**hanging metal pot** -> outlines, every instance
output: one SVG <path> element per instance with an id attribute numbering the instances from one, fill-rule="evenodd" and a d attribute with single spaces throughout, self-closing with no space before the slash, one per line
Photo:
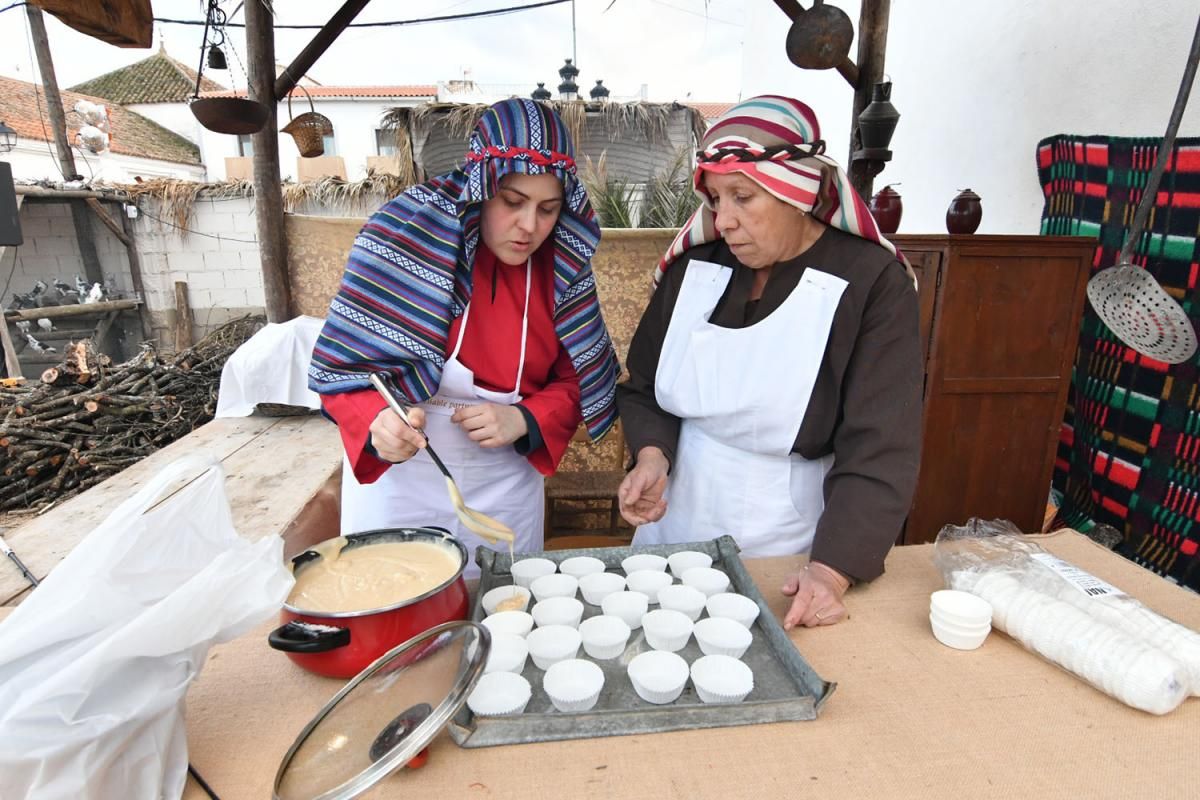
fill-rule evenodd
<path id="1" fill-rule="evenodd" d="M 262 130 L 269 115 L 269 108 L 262 103 L 244 98 L 232 97 L 196 97 L 190 102 L 189 107 L 194 116 L 205 128 L 218 133 L 234 135 L 247 135 L 256 133 Z"/>
<path id="2" fill-rule="evenodd" d="M 788 58 L 796 66 L 807 69 L 831 69 L 847 58 L 854 34 L 853 23 L 841 9 L 824 4 L 823 0 L 815 0 L 811 9 L 801 11 L 794 19 L 787 35 L 785 47 Z"/>
<path id="3" fill-rule="evenodd" d="M 292 91 L 288 95 L 288 109 L 290 120 L 280 131 L 292 135 L 301 156 L 306 158 L 322 156 L 324 152 L 324 137 L 333 134 L 333 126 L 328 117 L 316 112 L 311 96 L 303 86 L 296 86 L 307 95 L 310 105 L 310 112 L 304 112 L 298 116 L 292 117 Z"/>

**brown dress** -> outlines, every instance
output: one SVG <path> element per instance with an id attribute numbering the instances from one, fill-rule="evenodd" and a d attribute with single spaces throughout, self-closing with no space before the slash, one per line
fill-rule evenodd
<path id="1" fill-rule="evenodd" d="M 829 227 L 804 254 L 774 266 L 759 301 L 749 300 L 754 271 L 740 265 L 722 240 L 694 247 L 669 267 L 649 303 L 631 343 L 627 364 L 629 379 L 617 388 L 617 403 L 631 454 L 647 446 L 658 446 L 673 462 L 681 421 L 660 408 L 653 391 L 658 358 L 689 260 L 693 258 L 734 268 L 728 287 L 708 321 L 721 327 L 742 328 L 763 319 L 783 303 L 809 265 L 849 282 L 837 309 L 824 352 L 811 355 L 822 360 L 813 392 L 792 451 L 811 461 L 834 453 L 834 463 L 824 482 L 825 507 L 814 535 L 811 558 L 832 566 L 856 581 L 871 580 L 883 572 L 883 560 L 901 531 L 915 490 L 921 437 L 922 366 L 916 292 L 902 264 L 883 248 Z"/>

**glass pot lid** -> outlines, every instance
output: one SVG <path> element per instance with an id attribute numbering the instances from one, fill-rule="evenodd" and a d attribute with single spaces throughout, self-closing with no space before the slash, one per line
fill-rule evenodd
<path id="1" fill-rule="evenodd" d="M 464 703 L 483 672 L 490 646 L 491 633 L 477 622 L 455 621 L 439 625 L 388 651 L 344 686 L 301 732 L 282 761 L 275 780 L 274 797 L 278 800 L 330 800 L 356 797 L 410 761 L 433 740 Z"/>

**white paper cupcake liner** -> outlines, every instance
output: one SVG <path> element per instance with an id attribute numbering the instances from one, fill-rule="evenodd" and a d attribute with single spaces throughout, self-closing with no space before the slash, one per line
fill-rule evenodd
<path id="1" fill-rule="evenodd" d="M 468 699 L 466 703 L 473 713 L 482 716 L 497 716 L 523 713 L 532 694 L 532 689 L 529 683 L 523 676 L 509 672 L 496 672 L 482 675 Z"/>
<path id="2" fill-rule="evenodd" d="M 537 627 L 545 627 L 551 625 L 565 625 L 571 627 L 578 628 L 584 612 L 584 606 L 582 602 L 574 598 L 562 597 L 553 597 L 540 601 L 534 605 L 530 613 Z"/>
<path id="3" fill-rule="evenodd" d="M 711 655 L 695 660 L 690 669 L 690 675 L 698 696 L 703 703 L 740 703 L 753 691 L 754 685 L 753 673 L 747 665 L 733 658 L 720 655 Z"/>
<path id="4" fill-rule="evenodd" d="M 559 574 L 552 574 L 537 578 L 531 583 L 530 590 L 538 602 L 551 597 L 574 597 L 578 588 L 578 581 L 574 576 Z"/>
<path id="5" fill-rule="evenodd" d="M 655 650 L 677 652 L 685 647 L 693 632 L 693 624 L 687 615 L 677 611 L 667 610 L 656 610 L 648 613 L 642 620 L 642 625 L 647 644 Z"/>
<path id="6" fill-rule="evenodd" d="M 528 647 L 524 638 L 513 634 L 503 633 L 498 633 L 493 635 L 490 649 L 484 672 L 488 674 L 501 671 L 519 673 L 523 671 L 528 655 Z"/>
<path id="7" fill-rule="evenodd" d="M 663 572 L 667 569 L 668 563 L 667 558 L 654 554 L 638 553 L 630 556 L 622 560 L 621 567 L 627 574 L 633 572 L 643 570 L 647 570 Z"/>
<path id="8" fill-rule="evenodd" d="M 729 592 L 724 592 L 709 596 L 705 606 L 710 617 L 722 617 L 732 619 L 747 628 L 751 628 L 760 614 L 760 610 L 756 602 L 743 595 Z"/>
<path id="9" fill-rule="evenodd" d="M 650 570 L 637 570 L 627 574 L 626 583 L 629 590 L 639 592 L 646 595 L 651 605 L 658 603 L 657 595 L 660 590 L 673 583 L 672 577 L 664 571 Z"/>
<path id="10" fill-rule="evenodd" d="M 630 662 L 627 673 L 636 693 L 646 702 L 657 705 L 664 705 L 674 702 L 681 695 L 688 678 L 689 673 L 687 662 L 675 654 L 661 651 L 651 651 L 639 655 Z"/>
<path id="11" fill-rule="evenodd" d="M 633 630 L 640 628 L 643 616 L 647 613 L 649 601 L 645 595 L 639 592 L 626 591 L 614 593 L 605 598 L 600 605 L 604 614 L 619 617 Z"/>
<path id="12" fill-rule="evenodd" d="M 669 570 L 677 579 L 681 579 L 683 572 L 694 567 L 711 567 L 713 560 L 709 554 L 698 551 L 680 551 L 667 556 Z"/>
<path id="13" fill-rule="evenodd" d="M 589 604 L 599 606 L 607 596 L 625 590 L 626 586 L 625 577 L 614 573 L 600 572 L 582 577 L 579 582 L 579 587 L 585 601 Z"/>
<path id="14" fill-rule="evenodd" d="M 562 713 L 577 713 L 587 711 L 595 706 L 604 685 L 604 675 L 602 670 L 591 662 L 579 659 L 570 659 L 556 663 L 550 667 L 543 679 L 543 687 L 555 708 Z"/>
<path id="15" fill-rule="evenodd" d="M 627 646 L 632 630 L 620 617 L 606 615 L 589 618 L 580 627 L 584 650 L 591 658 L 602 660 L 616 658 L 623 654 Z"/>
<path id="16" fill-rule="evenodd" d="M 507 611 L 489 615 L 481 623 L 494 633 L 508 633 L 524 637 L 532 630 L 534 623 L 532 615 L 525 611 Z"/>
<path id="17" fill-rule="evenodd" d="M 533 629 L 526 640 L 531 658 L 539 669 L 546 670 L 557 662 L 575 658 L 581 645 L 581 636 L 578 630 L 567 626 L 556 625 Z"/>
<path id="18" fill-rule="evenodd" d="M 730 580 L 724 572 L 710 567 L 694 567 L 685 571 L 681 579 L 682 583 L 697 589 L 710 597 L 719 593 L 725 593 L 730 585 Z"/>
<path id="19" fill-rule="evenodd" d="M 516 584 L 528 588 L 533 580 L 544 575 L 555 573 L 558 568 L 555 562 L 542 558 L 528 558 L 516 561 L 512 566 L 511 573 Z"/>
<path id="20" fill-rule="evenodd" d="M 559 565 L 559 572 L 580 579 L 587 575 L 606 571 L 604 561 L 590 556 L 576 556 L 562 561 Z"/>
<path id="21" fill-rule="evenodd" d="M 694 622 L 699 619 L 705 608 L 707 597 L 701 592 L 691 587 L 680 585 L 665 586 L 659 592 L 657 598 L 661 609 L 675 610 L 685 614 Z"/>
<path id="22" fill-rule="evenodd" d="M 501 603 L 511 599 L 515 594 L 524 597 L 523 604 L 516 608 L 507 610 L 515 610 L 526 611 L 529 605 L 530 597 L 530 590 L 525 587 L 510 585 L 496 587 L 485 593 L 481 599 L 481 604 L 486 614 L 500 613 L 497 608 Z"/>

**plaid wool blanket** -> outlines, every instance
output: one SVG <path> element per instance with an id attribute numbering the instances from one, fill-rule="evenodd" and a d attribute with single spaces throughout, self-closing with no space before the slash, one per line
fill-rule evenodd
<path id="1" fill-rule="evenodd" d="M 1119 341 L 1088 304 L 1085 308 L 1053 478 L 1053 491 L 1060 505 L 1057 521 L 1086 533 L 1104 523 L 1123 535 L 1117 552 L 1178 583 L 1200 590 L 1200 357 L 1174 366 L 1143 357 Z M 1038 143 L 1038 173 L 1045 197 L 1041 231 L 1045 235 L 1082 235 L 1097 238 L 1092 273 L 1114 264 L 1155 160 L 1160 139 L 1057 135 Z M 1196 248 L 1200 229 L 1200 138 L 1180 138 L 1176 143 L 1159 188 L 1155 207 L 1135 252 L 1134 262 L 1147 269 L 1182 306 L 1194 325 L 1200 320 L 1196 291 L 1200 254 Z"/>

